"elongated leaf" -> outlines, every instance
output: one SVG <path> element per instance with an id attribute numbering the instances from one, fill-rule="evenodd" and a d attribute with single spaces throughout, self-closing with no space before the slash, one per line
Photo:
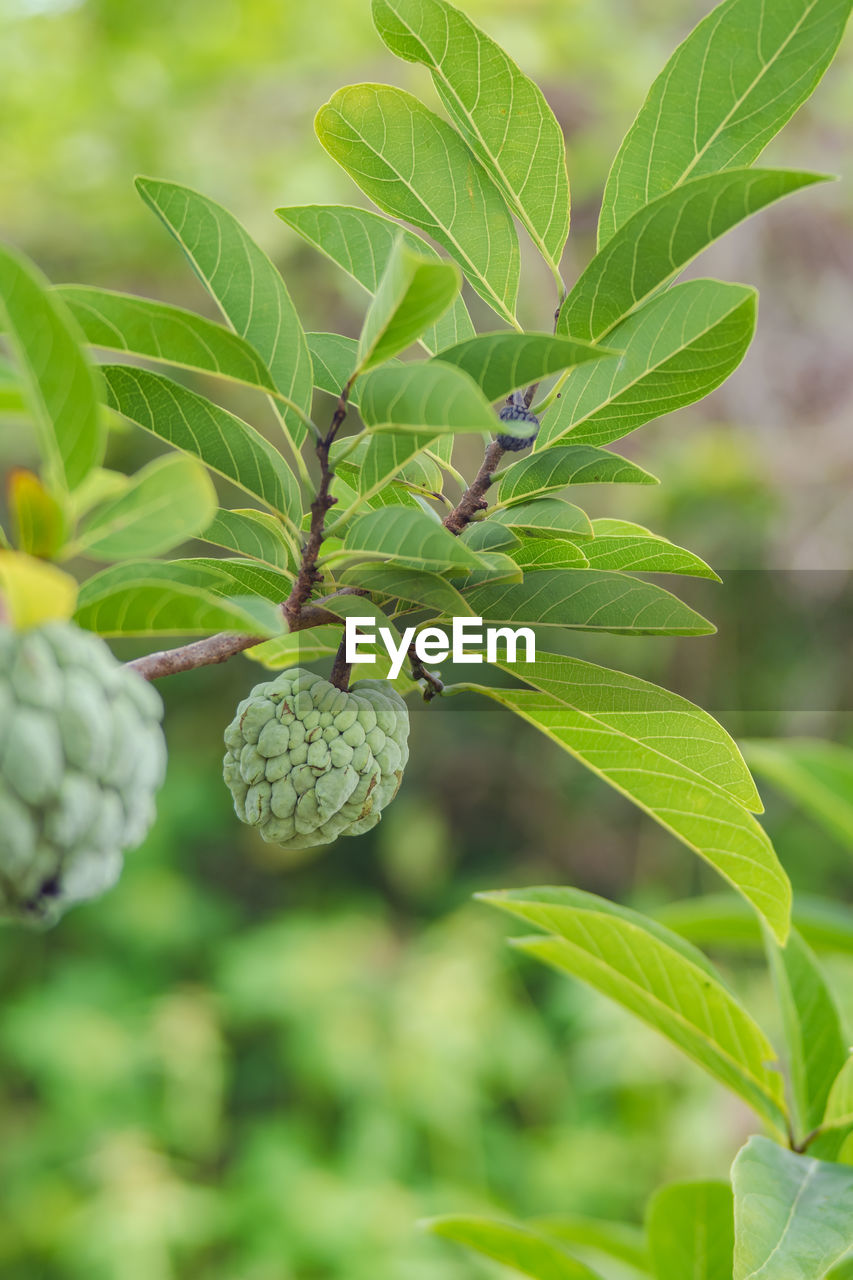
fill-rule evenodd
<path id="1" fill-rule="evenodd" d="M 487 399 L 493 402 L 506 398 L 510 393 L 555 373 L 612 355 L 608 349 L 596 347 L 560 336 L 542 333 L 518 333 L 503 331 L 478 336 L 441 351 L 436 358 L 465 370 L 481 388 Z"/>
<path id="2" fill-rule="evenodd" d="M 671 573 L 720 580 L 714 571 L 695 554 L 678 546 L 640 526 L 630 522 L 605 518 L 601 518 L 592 522 L 595 539 L 586 552 L 589 563 L 595 568 L 632 572 Z"/>
<path id="3" fill-rule="evenodd" d="M 235 218 L 219 204 L 184 186 L 147 178 L 136 179 L 137 190 L 182 247 L 190 263 L 237 334 L 251 344 L 268 370 L 276 388 L 306 415 L 310 415 L 313 384 L 311 362 L 302 326 L 281 276 L 272 263 Z M 308 431 L 301 415 L 285 408 L 282 418 L 296 448 L 303 442 Z"/>
<path id="4" fill-rule="evenodd" d="M 416 362 L 403 365 L 390 365 L 375 370 L 364 378 L 361 390 L 360 412 L 365 423 L 372 431 L 411 432 L 421 437 L 448 432 L 494 432 L 499 424 L 492 408 L 472 379 L 461 370 L 438 362 Z"/>
<path id="5" fill-rule="evenodd" d="M 536 691 L 479 687 L 478 691 L 512 710 L 609 783 L 718 871 L 766 919 L 778 940 L 784 941 L 789 930 L 791 887 L 765 832 L 743 805 L 757 808 L 755 795 L 736 748 L 710 717 L 697 727 L 697 739 L 686 736 L 695 714 L 702 721 L 703 713 L 685 702 L 672 717 L 666 710 L 666 699 L 673 696 L 628 676 L 538 651 L 535 665 L 497 664 L 537 686 Z M 635 711 L 627 718 L 620 714 L 622 699 L 630 695 L 638 712 L 644 702 L 663 713 L 646 719 Z M 613 701 L 616 710 L 602 709 L 602 689 Z M 612 689 L 620 690 L 617 704 Z"/>
<path id="6" fill-rule="evenodd" d="M 655 913 L 656 917 L 673 930 L 702 947 L 725 946 L 756 951 L 761 948 L 762 936 L 758 919 L 746 903 L 729 895 L 706 895 L 662 906 Z M 853 911 L 841 904 L 798 894 L 793 910 L 793 924 L 811 946 L 820 951 L 835 951 L 853 955 Z"/>
<path id="7" fill-rule="evenodd" d="M 137 561 L 111 567 L 87 580 L 81 587 L 75 619 L 80 626 L 107 636 L 206 635 L 225 630 L 251 635 L 272 636 L 281 631 L 283 624 L 280 612 L 268 601 L 247 597 L 229 598 L 227 577 L 212 570 L 188 570 L 183 562 Z"/>
<path id="8" fill-rule="evenodd" d="M 195 557 L 167 562 L 170 573 L 174 576 L 180 575 L 183 581 L 197 583 L 226 596 L 257 597 L 278 605 L 288 597 L 292 583 L 292 574 L 275 569 L 254 560 L 234 558 Z"/>
<path id="9" fill-rule="evenodd" d="M 502 583 L 500 582 L 517 583 L 523 582 L 523 571 L 511 557 L 499 551 L 481 551 L 478 556 L 479 562 L 478 567 L 467 571 L 463 583 L 461 573 L 454 571 L 454 577 L 458 577 L 457 585 L 462 589 L 467 589 L 475 585 Z"/>
<path id="10" fill-rule="evenodd" d="M 66 538 L 68 521 L 63 506 L 35 474 L 24 469 L 14 469 L 9 472 L 7 483 L 8 505 L 18 549 L 34 557 L 50 560 L 59 558 Z"/>
<path id="11" fill-rule="evenodd" d="M 601 1280 L 592 1270 L 574 1258 L 558 1243 L 532 1228 L 518 1223 L 474 1216 L 447 1216 L 426 1221 L 423 1225 L 434 1234 L 452 1240 L 525 1276 L 538 1280 Z"/>
<path id="12" fill-rule="evenodd" d="M 797 803 L 826 830 L 849 848 L 853 848 L 853 750 L 840 744 L 808 739 L 788 739 L 768 741 L 754 740 L 745 744 L 745 750 L 755 771 Z"/>
<path id="13" fill-rule="evenodd" d="M 225 510 L 219 509 L 212 521 L 199 536 L 205 541 L 235 552 L 243 556 L 261 561 L 276 569 L 287 570 L 295 567 L 297 549 L 281 522 L 269 513 L 251 509 Z"/>
<path id="14" fill-rule="evenodd" d="M 783 950 L 772 938 L 767 938 L 768 960 L 783 1018 L 788 1062 L 792 1085 L 794 1118 L 799 1137 L 803 1138 L 819 1125 L 823 1117 L 832 1084 L 847 1058 L 847 1049 L 836 1004 L 814 955 L 800 935 L 793 929 Z"/>
<path id="15" fill-rule="evenodd" d="M 335 655 L 340 644 L 342 632 L 340 624 L 329 624 L 275 637 L 251 648 L 246 656 L 272 670 L 281 670 L 289 667 L 306 665 L 319 659 Z"/>
<path id="16" fill-rule="evenodd" d="M 528 502 L 517 503 L 506 508 L 495 510 L 489 517 L 490 522 L 503 525 L 519 533 L 552 538 L 590 540 L 593 536 L 593 529 L 588 517 L 582 509 L 560 498 L 542 497 Z"/>
<path id="17" fill-rule="evenodd" d="M 427 232 L 457 260 L 474 288 L 505 319 L 516 326 L 515 309 L 518 288 L 519 252 L 515 229 L 501 195 L 456 132 L 409 93 L 389 86 L 364 84 L 340 89 L 317 114 L 316 127 L 321 143 L 379 208 Z M 465 201 L 459 201 L 458 192 L 466 192 Z"/>
<path id="18" fill-rule="evenodd" d="M 327 332 L 308 332 L 306 337 L 313 364 L 315 385 L 321 390 L 333 395 L 338 396 L 356 368 L 358 357 L 358 340 L 346 336 Z M 358 406 L 360 394 L 360 384 L 358 380 L 351 387 L 349 398 L 353 405 Z"/>
<path id="19" fill-rule="evenodd" d="M 442 0 L 373 0 L 373 17 L 381 38 L 398 57 L 425 65 L 430 71 L 440 98 L 463 137 L 504 194 L 511 207 L 559 281 L 560 261 L 569 230 L 570 200 L 563 136 L 558 122 L 537 85 L 524 75 L 512 59 L 460 10 Z"/>
<path id="20" fill-rule="evenodd" d="M 272 393 L 277 391 L 269 371 L 253 347 L 234 332 L 190 311 L 142 297 L 85 286 L 65 285 L 53 290 L 68 306 L 81 328 L 87 342 L 102 349 L 129 353 L 170 365 L 204 372 Z"/>
<path id="21" fill-rule="evenodd" d="M 480 894 L 481 899 L 545 931 L 550 936 L 513 939 L 513 946 L 577 978 L 617 1002 L 663 1034 L 721 1083 L 741 1097 L 775 1128 L 784 1132 L 785 1116 L 783 1078 L 773 1067 L 775 1055 L 767 1037 L 726 987 L 706 958 L 652 920 L 594 895 L 567 888 L 539 888 Z"/>
<path id="22" fill-rule="evenodd" d="M 137 473 L 129 487 L 121 495 L 94 509 L 84 521 L 74 545 L 74 551 L 97 559 L 118 560 L 157 556 L 198 535 L 206 528 L 217 508 L 216 493 L 204 466 L 189 457 L 172 454 L 156 460 Z"/>
<path id="23" fill-rule="evenodd" d="M 301 518 L 301 498 L 295 478 L 278 451 L 251 426 L 204 398 L 163 376 L 130 366 L 103 366 L 109 404 L 121 414 L 166 442 L 204 462 L 210 469 L 259 499 L 298 528 Z"/>
<path id="24" fill-rule="evenodd" d="M 853 1055 L 847 1057 L 832 1084 L 822 1122 L 823 1128 L 839 1128 L 848 1129 L 853 1127 Z"/>
<path id="25" fill-rule="evenodd" d="M 741 221 L 784 196 L 825 179 L 821 175 L 780 170 L 736 169 L 694 178 L 651 202 L 626 222 L 602 248 L 582 274 L 561 309 L 558 331 L 586 341 L 601 341 L 692 261 L 700 252 Z"/>
<path id="26" fill-rule="evenodd" d="M 309 205 L 276 209 L 277 215 L 313 246 L 341 267 L 369 293 L 374 295 L 397 239 L 401 234 L 407 247 L 420 254 L 438 259 L 438 255 L 429 243 L 414 233 L 376 212 L 351 206 L 329 205 Z M 423 345 L 431 354 L 474 335 L 474 329 L 464 302 L 457 296 L 449 309 L 420 339 Z"/>
<path id="27" fill-rule="evenodd" d="M 753 1137 L 739 1153 L 731 1170 L 735 1202 L 735 1253 L 734 1280 L 820 1280 L 853 1246 L 853 1169 L 794 1154 L 763 1137 Z"/>
<path id="28" fill-rule="evenodd" d="M 425 462 L 422 474 L 418 474 L 416 466 L 420 453 L 432 443 L 433 437 L 428 435 L 400 434 L 369 434 L 335 469 L 357 490 L 359 505 L 381 493 L 395 477 L 405 474 L 411 479 L 425 481 L 424 488 L 431 483 L 441 489 L 441 473 L 435 463 Z M 348 448 L 349 442 L 345 440 L 341 442 L 342 449 Z M 346 518 L 346 510 L 340 513 L 341 522 Z M 334 451 L 331 462 L 335 465 Z"/>
<path id="29" fill-rule="evenodd" d="M 519 547 L 522 540 L 509 528 L 489 519 L 470 522 L 462 532 L 460 537 L 472 550 L 481 551 L 507 550 Z"/>
<path id="30" fill-rule="evenodd" d="M 467 597 L 476 614 L 491 622 L 569 627 L 593 631 L 601 630 L 627 634 L 703 635 L 713 633 L 714 627 L 697 613 L 662 588 L 621 574 L 589 569 L 538 571 L 522 584 L 503 587 L 476 588 Z M 585 550 L 592 543 L 584 542 L 581 549 Z"/>
<path id="31" fill-rule="evenodd" d="M 358 349 L 358 368 L 361 373 L 382 363 L 408 347 L 445 313 L 458 293 L 461 285 L 461 274 L 455 264 L 415 253 L 407 247 L 401 237 L 393 249 L 365 318 Z"/>
<path id="32" fill-rule="evenodd" d="M 660 1189 L 649 1202 L 646 1217 L 649 1244 L 656 1280 L 732 1280 L 734 1242 L 733 1197 L 731 1186 L 724 1181 L 674 1183 Z"/>
<path id="33" fill-rule="evenodd" d="M 339 576 L 340 583 L 361 587 L 372 593 L 390 599 L 396 599 L 406 604 L 419 606 L 452 616 L 472 616 L 472 612 L 467 602 L 451 583 L 440 576 L 401 566 L 381 564 L 359 564 L 345 569 Z"/>
<path id="34" fill-rule="evenodd" d="M 573 370 L 554 409 L 545 416 L 534 449 L 541 450 L 559 443 L 602 445 L 625 436 L 647 422 L 702 399 L 725 380 L 741 362 L 751 342 L 756 323 L 757 295 L 753 289 L 711 280 L 696 280 L 678 284 L 647 303 L 614 331 L 609 341 L 623 349 L 623 356 Z"/>
<path id="35" fill-rule="evenodd" d="M 388 507 L 356 517 L 349 523 L 343 543 L 348 550 L 369 554 L 396 564 L 410 565 L 421 570 L 441 572 L 454 568 L 476 568 L 479 563 L 477 555 L 424 512 L 407 508 Z"/>
<path id="36" fill-rule="evenodd" d="M 530 1224 L 550 1237 L 572 1248 L 579 1247 L 599 1254 L 606 1259 L 624 1263 L 644 1275 L 650 1275 L 648 1254 L 642 1229 L 628 1224 L 597 1218 L 592 1218 L 575 1215 L 549 1215 L 535 1220 Z"/>
<path id="37" fill-rule="evenodd" d="M 681 44 L 654 83 L 639 114 L 620 147 L 608 177 L 598 229 L 599 245 L 604 244 L 640 207 L 693 176 L 751 164 L 777 132 L 811 94 L 834 56 L 851 9 L 850 0 L 787 0 L 769 5 L 763 0 L 727 0 L 712 11 Z"/>
<path id="38" fill-rule="evenodd" d="M 540 537 L 524 536 L 517 547 L 510 548 L 508 553 L 525 574 L 554 569 L 577 568 L 588 568 L 590 563 L 582 547 L 589 545 L 588 541 L 579 544 L 566 538 Z"/>
<path id="39" fill-rule="evenodd" d="M 99 405 L 101 386 L 97 373 L 82 348 L 82 334 L 64 303 L 51 292 L 48 282 L 31 262 L 12 248 L 0 244 L 0 328 L 4 328 L 23 375 L 23 388 L 45 461 L 50 467 L 52 480 L 74 490 L 103 458 L 105 440 Z"/>
<path id="40" fill-rule="evenodd" d="M 564 447 L 552 447 L 541 453 L 533 453 L 512 464 L 500 473 L 496 489 L 497 498 L 500 503 L 510 505 L 555 493 L 572 484 L 611 483 L 655 484 L 660 482 L 654 476 L 637 465 L 615 454 L 587 445 L 568 445 Z"/>

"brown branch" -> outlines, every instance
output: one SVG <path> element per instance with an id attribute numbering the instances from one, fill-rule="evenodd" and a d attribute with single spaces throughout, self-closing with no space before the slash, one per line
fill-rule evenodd
<path id="1" fill-rule="evenodd" d="M 352 664 L 346 661 L 346 641 L 344 636 L 341 641 L 334 660 L 329 680 L 334 687 L 346 692 L 349 688 L 349 684 L 352 668 Z"/>
<path id="2" fill-rule="evenodd" d="M 454 509 L 445 517 L 443 524 L 452 533 L 458 536 L 478 513 L 489 508 L 485 495 L 491 484 L 495 472 L 505 451 L 495 439 L 487 447 L 483 462 L 476 476 Z"/>
<path id="3" fill-rule="evenodd" d="M 418 656 L 414 644 L 408 648 L 407 656 L 410 662 L 412 678 L 417 681 L 423 681 L 425 686 L 423 690 L 423 698 L 425 702 L 429 702 L 435 697 L 443 693 L 445 686 L 437 674 L 428 670 Z"/>

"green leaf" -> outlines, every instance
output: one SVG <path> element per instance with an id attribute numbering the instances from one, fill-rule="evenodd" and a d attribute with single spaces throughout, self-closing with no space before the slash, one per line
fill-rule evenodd
<path id="1" fill-rule="evenodd" d="M 455 264 L 414 253 L 401 238 L 393 249 L 365 318 L 358 348 L 358 370 L 363 373 L 404 350 L 423 334 L 451 305 L 461 286 L 461 275 Z"/>
<path id="2" fill-rule="evenodd" d="M 533 725 L 611 785 L 711 865 L 767 920 L 777 938 L 783 943 L 788 933 L 791 904 L 791 886 L 764 830 L 746 809 L 761 806 L 737 748 L 722 728 L 698 708 L 675 695 L 628 675 L 537 650 L 536 664 L 497 664 L 535 686 L 536 690 L 477 688 Z"/>
<path id="3" fill-rule="evenodd" d="M 508 553 L 525 574 L 551 569 L 588 568 L 590 563 L 584 551 L 576 542 L 563 538 L 525 536 L 518 546 L 510 549 Z"/>
<path id="4" fill-rule="evenodd" d="M 584 551 L 590 564 L 594 568 L 633 572 L 668 573 L 707 578 L 719 582 L 719 577 L 706 563 L 693 553 L 674 544 L 641 526 L 629 522 L 607 518 L 601 518 L 592 522 L 595 539 Z"/>
<path id="5" fill-rule="evenodd" d="M 463 530 L 459 537 L 474 551 L 491 551 L 518 548 L 521 544 L 521 540 L 510 528 L 501 525 L 489 519 L 471 521 Z"/>
<path id="6" fill-rule="evenodd" d="M 281 670 L 295 666 L 306 665 L 319 659 L 336 654 L 341 641 L 341 625 L 329 624 L 275 637 L 249 649 L 246 656 L 272 670 Z"/>
<path id="7" fill-rule="evenodd" d="M 649 421 L 704 398 L 733 372 L 747 352 L 756 326 L 757 292 L 744 286 L 709 280 L 695 280 L 678 284 L 651 301 L 620 325 L 610 339 L 623 350 L 623 354 L 573 371 L 554 409 L 545 416 L 534 449 L 540 451 L 559 443 L 602 445 L 625 436 Z"/>
<path id="8" fill-rule="evenodd" d="M 534 1280 L 600 1280 L 596 1273 L 570 1255 L 556 1242 L 532 1228 L 513 1222 L 474 1216 L 446 1216 L 426 1221 L 422 1225 L 432 1233 L 468 1247 L 474 1251 Z"/>
<path id="9" fill-rule="evenodd" d="M 543 497 L 527 502 L 522 502 L 505 508 L 493 510 L 488 517 L 490 522 L 508 527 L 519 533 L 547 537 L 551 539 L 593 539 L 593 529 L 588 517 L 582 509 L 560 498 Z"/>
<path id="10" fill-rule="evenodd" d="M 140 194 L 179 243 L 195 271 L 236 333 L 253 347 L 269 371 L 275 388 L 298 407 L 300 414 L 285 408 L 282 419 L 296 449 L 302 444 L 308 431 L 303 418 L 310 415 L 313 386 L 311 362 L 302 326 L 285 285 L 278 271 L 233 215 L 217 203 L 189 188 L 140 176 L 135 183 Z"/>
<path id="11" fill-rule="evenodd" d="M 505 399 L 510 393 L 555 373 L 613 355 L 612 351 L 559 336 L 543 333 L 519 333 L 501 331 L 478 336 L 441 351 L 435 359 L 463 368 L 480 387 L 490 403 Z"/>
<path id="12" fill-rule="evenodd" d="M 575 1215 L 550 1215 L 536 1219 L 530 1224 L 557 1241 L 573 1248 L 578 1247 L 600 1254 L 605 1259 L 624 1263 L 645 1275 L 649 1274 L 649 1261 L 643 1232 L 640 1228 L 624 1223 Z"/>
<path id="13" fill-rule="evenodd" d="M 519 249 L 513 221 L 502 197 L 455 130 L 408 93 L 391 86 L 364 84 L 341 88 L 319 112 L 315 124 L 321 143 L 379 208 L 427 232 L 455 258 L 478 293 L 508 322 L 518 329 L 515 316 L 519 271 Z"/>
<path id="14" fill-rule="evenodd" d="M 280 611 L 267 601 L 254 598 L 230 598 L 227 593 L 229 578 L 212 570 L 187 570 L 183 562 L 137 561 L 111 567 L 90 578 L 81 586 L 75 619 L 80 626 L 107 636 L 206 635 L 225 630 L 251 635 L 270 636 L 277 634 L 283 626 Z"/>
<path id="15" fill-rule="evenodd" d="M 438 95 L 461 134 L 502 192 L 514 214 L 524 226 L 560 284 L 559 264 L 569 231 L 570 199 L 563 135 L 556 118 L 538 86 L 520 71 L 514 61 L 461 11 L 443 0 L 373 0 L 373 18 L 380 35 L 392 52 L 407 61 L 421 63 L 430 70 Z"/>
<path id="16" fill-rule="evenodd" d="M 822 1128 L 842 1128 L 847 1129 L 853 1126 L 853 1055 L 847 1057 L 832 1084 L 822 1122 Z"/>
<path id="17" fill-rule="evenodd" d="M 499 473 L 496 491 L 498 501 L 505 506 L 558 492 L 571 484 L 612 483 L 657 484 L 658 479 L 637 465 L 618 455 L 587 445 L 568 445 L 564 447 L 552 447 L 543 452 L 531 454 L 513 463 Z"/>
<path id="18" fill-rule="evenodd" d="M 23 388 L 51 480 L 74 490 L 103 458 L 105 439 L 99 404 L 101 388 L 97 372 L 82 348 L 82 336 L 72 316 L 34 264 L 10 247 L 0 245 L 0 328 L 4 329 L 23 374 Z"/>
<path id="19" fill-rule="evenodd" d="M 783 949 L 770 936 L 766 940 L 768 961 L 782 1014 L 792 1088 L 795 1131 L 801 1140 L 821 1123 L 832 1084 L 847 1058 L 847 1049 L 836 1004 L 814 955 L 796 930 L 792 930 Z"/>
<path id="20" fill-rule="evenodd" d="M 601 246 L 644 204 L 693 177 L 751 163 L 814 90 L 835 54 L 851 9 L 850 0 L 795 0 L 769 5 L 763 0 L 726 0 L 705 17 L 676 51 L 654 83 L 639 114 L 620 147 L 606 183 L 597 238 Z"/>
<path id="21" fill-rule="evenodd" d="M 175 447 L 199 459 L 212 470 L 263 502 L 298 528 L 301 518 L 301 499 L 296 479 L 277 450 L 251 426 L 199 395 L 161 375 L 127 365 L 114 365 L 103 368 L 110 406 L 136 424 Z"/>
<path id="22" fill-rule="evenodd" d="M 462 569 L 479 567 L 479 558 L 466 545 L 424 512 L 415 509 L 386 507 L 354 518 L 346 530 L 344 545 L 347 550 L 370 555 L 387 560 L 394 564 L 410 565 L 420 570 L 441 572 L 455 568 Z"/>
<path id="23" fill-rule="evenodd" d="M 489 552 L 479 552 L 478 568 L 468 571 L 463 583 L 459 582 L 460 589 L 467 589 L 475 585 L 503 582 L 519 583 L 523 581 L 523 571 L 511 557 L 501 552 Z M 470 606 L 466 601 L 466 611 Z M 462 576 L 455 572 L 454 576 Z"/>
<path id="24" fill-rule="evenodd" d="M 220 509 L 199 537 L 205 541 L 238 553 L 243 556 L 261 561 L 276 569 L 289 570 L 295 567 L 298 550 L 280 521 L 269 513 L 252 509 L 225 510 Z"/>
<path id="25" fill-rule="evenodd" d="M 661 587 L 622 574 L 588 569 L 538 571 L 522 584 L 504 587 L 476 588 L 467 597 L 476 614 L 489 622 L 568 627 L 592 631 L 611 631 L 623 634 L 705 635 L 714 633 L 713 625 Z M 584 542 L 582 549 L 585 555 L 590 542 Z"/>
<path id="26" fill-rule="evenodd" d="M 9 473 L 7 483 L 7 494 L 9 511 L 18 549 L 31 556 L 47 560 L 58 559 L 66 539 L 68 521 L 62 505 L 34 473 L 23 469 L 12 469 Z"/>
<path id="27" fill-rule="evenodd" d="M 704 947 L 728 946 L 758 950 L 762 944 L 762 935 L 758 919 L 746 903 L 728 895 L 706 895 L 662 906 L 655 912 L 656 918 L 697 945 Z M 793 923 L 809 944 L 819 950 L 853 954 L 853 912 L 841 904 L 798 894 L 793 910 Z"/>
<path id="28" fill-rule="evenodd" d="M 365 377 L 361 389 L 360 413 L 367 427 L 372 431 L 411 432 L 422 438 L 448 432 L 494 432 L 498 425 L 493 409 L 473 380 L 463 371 L 436 361 L 383 366 Z"/>
<path id="29" fill-rule="evenodd" d="M 97 559 L 118 560 L 157 556 L 190 539 L 201 535 L 217 509 L 216 493 L 206 470 L 193 458 L 172 454 L 156 460 L 137 473 L 128 488 L 119 496 L 94 509 L 83 522 L 72 550 Z"/>
<path id="30" fill-rule="evenodd" d="M 374 594 L 432 610 L 442 614 L 460 616 L 472 616 L 468 603 L 452 584 L 440 576 L 397 565 L 368 563 L 348 567 L 339 576 L 339 581 L 343 584 L 360 587 Z"/>
<path id="31" fill-rule="evenodd" d="M 820 1280 L 853 1246 L 853 1169 L 795 1154 L 762 1137 L 752 1137 L 736 1158 L 731 1171 L 735 1203 L 735 1255 L 734 1280 Z"/>
<path id="32" fill-rule="evenodd" d="M 276 389 L 268 369 L 252 346 L 230 330 L 190 311 L 142 297 L 85 286 L 65 285 L 53 290 L 70 309 L 89 344 L 103 349 L 124 352 L 185 369 L 196 370 L 275 394 Z"/>
<path id="33" fill-rule="evenodd" d="M 649 1247 L 657 1280 L 732 1280 L 734 1241 L 733 1196 L 729 1183 L 718 1181 L 672 1183 L 660 1189 L 648 1203 L 646 1218 Z"/>
<path id="34" fill-rule="evenodd" d="M 394 478 L 404 474 L 411 478 L 417 475 L 415 467 L 423 450 L 431 444 L 434 438 L 429 435 L 395 434 L 369 434 L 336 468 L 344 478 L 354 485 L 358 495 L 352 506 L 362 505 L 383 491 Z M 441 474 L 436 464 L 427 462 L 421 479 L 433 481 L 439 490 L 441 486 Z M 347 508 L 333 522 L 334 529 L 348 518 L 349 512 Z M 349 449 L 350 441 L 346 438 L 340 442 L 340 453 Z M 335 451 L 333 450 L 332 463 L 335 467 Z"/>
<path id="35" fill-rule="evenodd" d="M 753 740 L 743 746 L 755 771 L 798 804 L 828 832 L 849 848 L 853 848 L 853 750 L 841 745 L 818 740 L 793 739 L 767 741 Z"/>
<path id="36" fill-rule="evenodd" d="M 560 312 L 558 331 L 586 341 L 601 341 L 681 271 L 704 249 L 747 217 L 788 194 L 825 179 L 823 175 L 779 170 L 736 169 L 695 178 L 656 199 L 632 216 L 599 251 L 577 281 Z"/>
<path id="37" fill-rule="evenodd" d="M 356 367 L 358 356 L 358 340 L 346 336 L 327 332 L 308 332 L 306 338 L 313 364 L 315 387 L 332 395 L 338 397 Z M 349 400 L 354 406 L 358 406 L 361 386 L 357 380 L 350 389 Z"/>
<path id="38" fill-rule="evenodd" d="M 477 896 L 544 931 L 551 936 L 513 939 L 513 945 L 527 954 L 572 975 L 624 1007 L 676 1044 L 685 1054 L 749 1104 L 775 1129 L 785 1132 L 784 1089 L 772 1046 L 758 1025 L 731 994 L 706 958 L 650 919 L 594 895 L 567 888 L 540 888 L 501 891 Z"/>
<path id="39" fill-rule="evenodd" d="M 374 295 L 398 238 L 402 235 L 404 244 L 416 253 L 439 260 L 439 256 L 429 243 L 414 233 L 376 212 L 351 206 L 329 205 L 309 205 L 276 209 L 277 215 L 309 243 L 341 267 L 369 293 Z M 463 300 L 457 296 L 449 309 L 421 338 L 422 344 L 431 354 L 474 335 L 474 328 Z"/>
<path id="40" fill-rule="evenodd" d="M 171 574 L 181 574 L 184 581 L 197 582 L 215 589 L 229 598 L 235 595 L 260 598 L 278 605 L 288 597 L 292 584 L 293 574 L 274 569 L 254 560 L 231 558 L 196 557 L 168 562 Z"/>

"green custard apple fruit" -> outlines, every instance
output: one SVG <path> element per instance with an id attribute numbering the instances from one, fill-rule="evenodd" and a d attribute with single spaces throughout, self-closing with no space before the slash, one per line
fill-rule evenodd
<path id="1" fill-rule="evenodd" d="M 374 827 L 398 790 L 408 758 L 409 717 L 405 702 L 386 680 L 360 680 L 349 693 L 340 690 L 316 674 L 297 667 L 255 687 L 239 707 L 225 734 L 224 776 L 240 820 L 256 828 L 265 840 L 295 850 L 326 844 L 343 835 L 358 835 Z"/>
<path id="2" fill-rule="evenodd" d="M 154 817 L 154 796 L 164 777 L 167 750 L 160 723 L 163 707 L 158 693 L 139 675 L 121 664 L 101 638 L 68 622 L 50 622 L 32 630 L 16 631 L 0 624 L 0 917 L 50 925 L 73 903 L 96 897 L 114 885 L 121 872 L 123 851 L 140 844 Z"/>

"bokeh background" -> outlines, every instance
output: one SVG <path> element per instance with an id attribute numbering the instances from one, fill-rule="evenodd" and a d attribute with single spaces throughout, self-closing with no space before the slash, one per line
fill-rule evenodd
<path id="1" fill-rule="evenodd" d="M 638 1219 L 646 1195 L 666 1177 L 723 1174 L 751 1119 L 662 1043 L 601 1000 L 524 962 L 505 947 L 507 927 L 470 894 L 506 884 L 569 883 L 646 907 L 715 886 L 682 848 L 541 738 L 501 713 L 456 702 L 413 711 L 412 759 L 403 791 L 376 832 L 299 864 L 283 865 L 235 820 L 219 776 L 221 728 L 259 669 L 243 658 L 165 684 L 171 764 L 156 827 L 114 892 L 44 935 L 5 931 L 0 938 L 0 1268 L 4 1280 L 457 1280 L 488 1273 L 415 1229 L 417 1219 L 442 1211 L 585 1212 Z M 706 402 L 642 429 L 624 448 L 663 479 L 661 488 L 589 494 L 589 511 L 635 519 L 696 550 L 724 575 L 723 587 L 684 582 L 684 595 L 720 625 L 715 638 L 681 641 L 573 637 L 570 651 L 663 682 L 711 709 L 737 736 L 804 734 L 853 739 L 850 592 L 853 371 L 853 49 L 850 42 L 814 99 L 769 151 L 768 159 L 843 175 L 749 222 L 703 258 L 697 273 L 754 282 L 762 289 L 759 335 L 742 369 Z M 0 234 L 32 254 L 51 278 L 128 289 L 214 313 L 173 244 L 133 192 L 133 174 L 150 173 L 197 187 L 233 209 L 280 265 L 308 326 L 357 333 L 363 301 L 331 264 L 316 258 L 272 214 L 278 204 L 360 198 L 313 139 L 313 112 L 343 82 L 387 79 L 433 98 L 423 70 L 394 62 L 373 31 L 367 0 L 145 0 L 0 0 Z M 574 203 L 568 278 L 587 260 L 608 162 L 664 58 L 709 6 L 692 0 L 468 0 L 466 7 L 542 84 L 566 132 Z M 769 792 L 767 823 L 797 887 L 851 900 L 851 857 Z M 553 306 L 544 275 L 528 260 L 522 314 L 540 328 Z M 770 1010 L 762 969 L 749 961 L 726 970 L 758 1011 Z M 0 465 L 32 460 L 32 443 L 0 418 Z M 152 445 L 130 433 L 115 440 L 112 465 L 136 467 Z M 837 962 L 841 990 L 851 992 L 850 971 Z"/>

